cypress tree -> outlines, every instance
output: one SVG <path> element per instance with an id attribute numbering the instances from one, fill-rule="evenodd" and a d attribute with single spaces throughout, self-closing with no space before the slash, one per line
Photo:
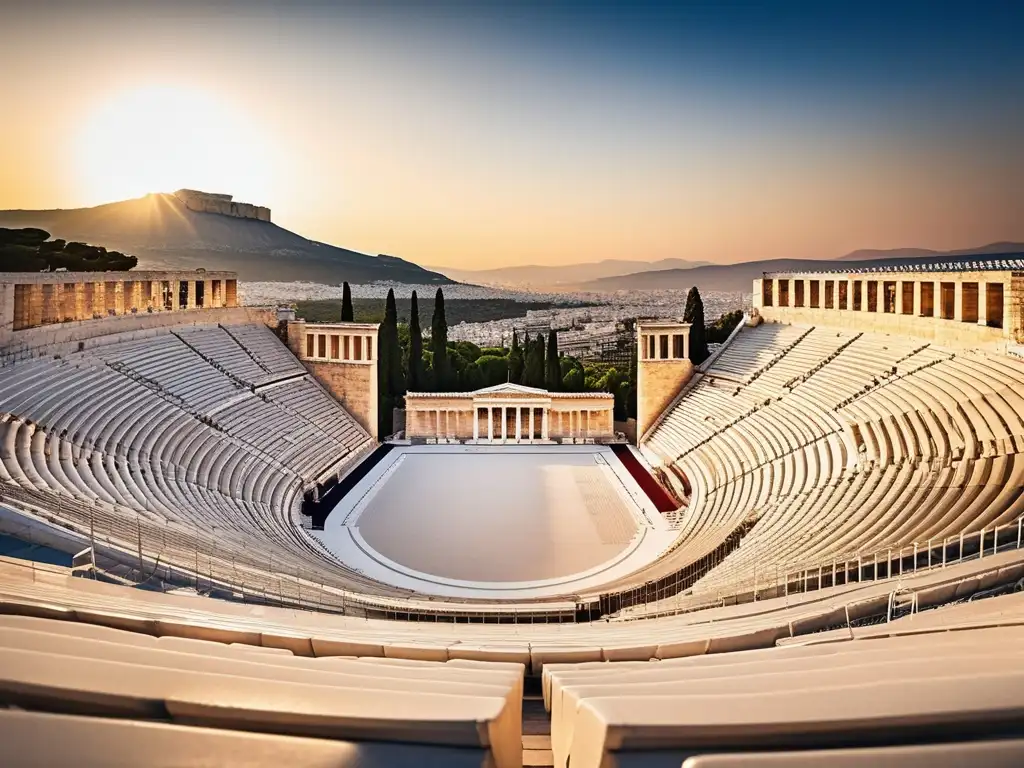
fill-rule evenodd
<path id="1" fill-rule="evenodd" d="M 562 378 L 558 351 L 557 332 L 553 329 L 549 332 L 547 348 L 546 379 L 546 388 L 550 391 L 559 391 Z"/>
<path id="2" fill-rule="evenodd" d="M 390 434 L 393 429 L 393 416 L 392 409 L 399 404 L 404 393 L 404 381 L 401 364 L 401 354 L 398 336 L 396 303 L 393 290 L 389 290 L 386 300 L 384 321 L 380 326 L 378 334 L 378 387 L 380 395 L 379 417 L 381 434 Z"/>
<path id="3" fill-rule="evenodd" d="M 546 370 L 545 357 L 545 342 L 543 334 L 538 334 L 536 341 L 534 342 L 536 350 L 536 357 L 535 368 L 532 379 L 531 386 L 543 389 L 545 385 Z"/>
<path id="4" fill-rule="evenodd" d="M 435 391 L 443 391 L 450 385 L 449 366 L 447 351 L 447 338 L 448 328 L 445 315 L 444 298 L 442 288 L 437 288 L 432 319 L 430 347 L 433 353 L 433 363 Z"/>
<path id="5" fill-rule="evenodd" d="M 544 344 L 543 337 L 539 334 L 536 340 L 532 339 L 527 335 L 525 363 L 521 382 L 524 386 L 543 388 L 545 375 L 544 358 Z"/>
<path id="6" fill-rule="evenodd" d="M 407 386 L 409 391 L 418 392 L 423 390 L 424 382 L 422 348 L 422 334 L 418 312 L 418 300 L 417 293 L 414 289 L 411 296 L 411 311 L 409 327 L 410 336 L 407 365 L 408 377 Z"/>
<path id="7" fill-rule="evenodd" d="M 511 349 L 508 356 L 509 376 L 510 381 L 518 383 L 522 381 L 524 366 L 523 351 L 519 344 L 517 332 L 514 329 L 513 333 Z"/>
<path id="8" fill-rule="evenodd" d="M 385 316 L 385 323 L 387 330 L 387 341 L 389 349 L 388 369 L 389 387 L 390 394 L 397 400 L 405 394 L 405 383 L 401 363 L 401 352 L 398 334 L 398 327 L 396 302 L 393 289 L 389 289 L 386 301 Z"/>
<path id="9" fill-rule="evenodd" d="M 343 292 L 341 316 L 341 322 L 354 322 L 354 314 L 352 302 L 351 290 L 348 282 L 347 281 L 343 283 Z"/>
<path id="10" fill-rule="evenodd" d="M 705 319 L 703 302 L 698 289 L 695 285 L 689 291 L 684 312 L 684 321 L 691 323 L 689 342 L 689 359 L 696 365 L 704 361 L 709 355 L 706 339 Z"/>

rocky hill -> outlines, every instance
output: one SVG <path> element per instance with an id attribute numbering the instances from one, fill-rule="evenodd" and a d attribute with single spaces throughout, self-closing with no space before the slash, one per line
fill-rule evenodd
<path id="1" fill-rule="evenodd" d="M 141 198 L 81 209 L 0 211 L 0 227 L 41 229 L 64 241 L 83 241 L 136 256 L 141 269 L 189 269 L 232 270 L 238 272 L 241 280 L 280 281 L 305 280 L 324 283 L 388 281 L 419 284 L 452 282 L 446 277 L 394 256 L 381 258 L 310 240 L 261 218 L 215 212 L 192 210 L 201 204 L 194 199 L 191 207 L 174 194 L 151 194 Z M 206 196 L 211 199 L 228 198 L 225 204 L 238 206 L 227 196 Z"/>

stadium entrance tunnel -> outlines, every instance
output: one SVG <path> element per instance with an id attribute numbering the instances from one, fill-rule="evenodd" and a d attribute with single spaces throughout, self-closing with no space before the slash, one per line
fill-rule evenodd
<path id="1" fill-rule="evenodd" d="M 394 447 L 389 444 L 382 444 L 340 480 L 333 477 L 306 492 L 302 504 L 302 515 L 311 518 L 311 526 L 313 530 L 323 530 L 327 517 L 345 495 L 369 473 Z"/>
<path id="2" fill-rule="evenodd" d="M 672 494 L 647 471 L 640 463 L 629 446 L 622 444 L 612 444 L 611 449 L 655 505 L 659 511 L 663 513 L 675 511 L 682 505 L 681 501 L 673 498 Z"/>

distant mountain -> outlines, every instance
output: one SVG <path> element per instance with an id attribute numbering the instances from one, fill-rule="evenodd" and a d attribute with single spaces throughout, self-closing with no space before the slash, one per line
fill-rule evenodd
<path id="1" fill-rule="evenodd" d="M 162 193 L 90 208 L 61 210 L 0 211 L 0 227 L 41 229 L 62 240 L 84 242 L 138 256 L 140 269 L 219 269 L 237 271 L 242 280 L 305 280 L 324 283 L 390 281 L 402 283 L 450 283 L 447 277 L 396 257 L 368 255 L 307 239 L 268 221 L 193 210 L 175 195 Z"/>
<path id="2" fill-rule="evenodd" d="M 455 280 L 477 284 L 516 288 L 543 289 L 560 289 L 583 282 L 650 270 L 687 269 L 710 263 L 705 261 L 690 261 L 672 258 L 655 261 L 608 260 L 557 266 L 534 265 L 506 267 L 484 270 L 465 270 L 437 267 L 430 267 L 447 275 Z"/>
<path id="3" fill-rule="evenodd" d="M 577 290 L 607 292 L 622 290 L 651 290 L 668 289 L 685 290 L 695 285 L 702 290 L 750 292 L 753 280 L 762 276 L 764 272 L 817 272 L 831 270 L 863 269 L 873 266 L 903 265 L 907 267 L 957 257 L 1011 254 L 1019 258 L 1024 251 L 1024 243 L 1003 242 L 961 251 L 939 252 L 922 249 L 900 249 L 896 251 L 856 251 L 855 254 L 887 254 L 878 258 L 852 258 L 854 254 L 834 260 L 792 259 L 759 260 L 727 265 L 708 265 L 694 268 L 647 271 L 598 279 L 572 286 Z M 910 250 L 919 255 L 909 255 Z"/>
<path id="4" fill-rule="evenodd" d="M 1002 241 L 974 248 L 945 251 L 915 248 L 905 248 L 884 250 L 872 249 L 863 249 L 852 252 L 840 258 L 841 261 L 856 261 L 954 256 L 981 255 L 1013 253 L 1019 253 L 1024 252 L 1024 243 Z"/>
<path id="5" fill-rule="evenodd" d="M 933 256 L 940 252 L 928 249 L 912 248 L 900 248 L 898 249 L 862 249 L 854 251 L 839 258 L 840 261 L 860 261 L 884 259 L 919 258 Z"/>

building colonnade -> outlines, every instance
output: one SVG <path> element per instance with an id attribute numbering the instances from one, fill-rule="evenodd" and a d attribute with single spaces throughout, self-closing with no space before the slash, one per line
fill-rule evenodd
<path id="1" fill-rule="evenodd" d="M 233 273 L 207 273 L 198 278 L 194 272 L 188 274 L 133 272 L 111 273 L 63 273 L 55 272 L 38 275 L 16 275 L 13 280 L 3 282 L 4 290 L 10 292 L 10 296 L 0 296 L 0 306 L 9 317 L 4 318 L 10 329 L 16 331 L 53 324 L 132 314 L 237 306 L 237 281 Z"/>
<path id="2" fill-rule="evenodd" d="M 933 279 L 927 279 L 921 274 L 909 279 L 895 274 L 874 273 L 854 276 L 828 275 L 809 277 L 766 277 L 761 280 L 760 308 L 821 309 L 935 318 L 975 324 L 992 328 L 1002 328 L 1009 314 L 1007 304 L 1011 296 L 1004 280 L 994 279 L 966 280 L 939 274 Z"/>

